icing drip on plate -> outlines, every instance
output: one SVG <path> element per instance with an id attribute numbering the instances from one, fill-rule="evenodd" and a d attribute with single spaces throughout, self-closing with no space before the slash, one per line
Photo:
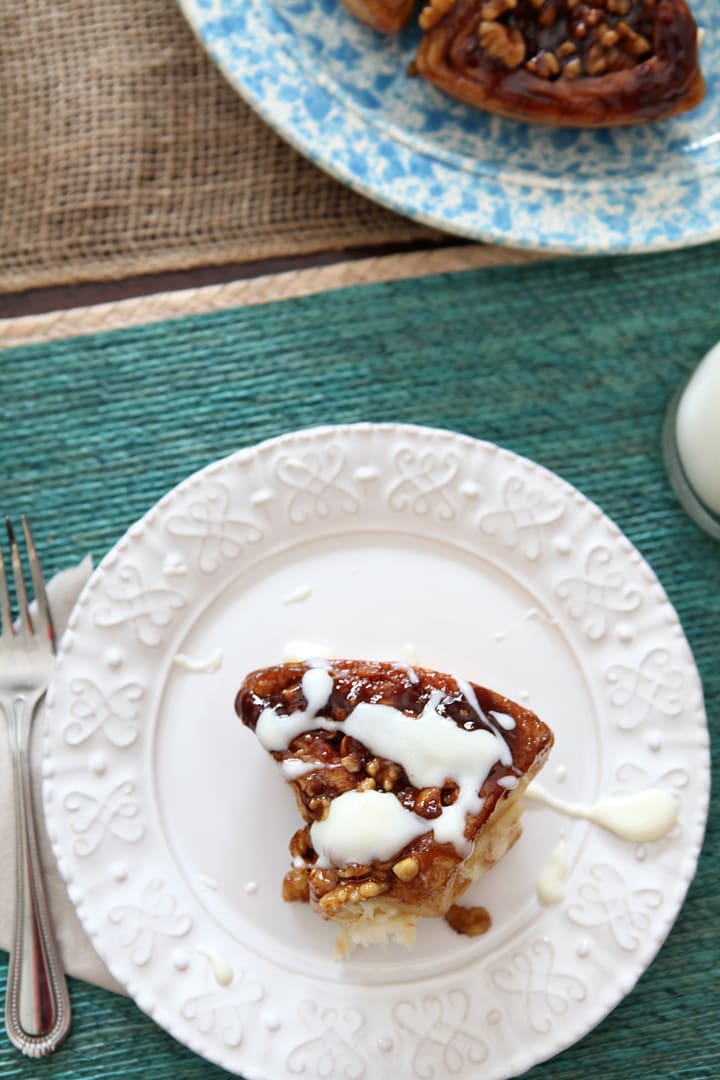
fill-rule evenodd
<path id="1" fill-rule="evenodd" d="M 537 884 L 538 897 L 543 904 L 550 905 L 560 903 L 565 897 L 565 885 L 569 868 L 568 849 L 565 841 L 561 840 L 552 853 L 549 860 L 541 870 Z"/>
<path id="2" fill-rule="evenodd" d="M 224 654 L 222 649 L 217 649 L 214 653 L 206 657 L 196 659 L 180 652 L 174 656 L 173 661 L 176 666 L 186 671 L 193 673 L 213 673 L 219 671 L 223 665 Z"/>
<path id="3" fill-rule="evenodd" d="M 655 841 L 669 834 L 676 825 L 678 816 L 678 805 L 674 795 L 659 789 L 647 789 L 634 794 L 604 797 L 591 805 L 571 803 L 553 796 L 534 780 L 525 791 L 525 797 L 536 800 L 568 816 L 592 821 L 625 840 L 639 843 Z"/>

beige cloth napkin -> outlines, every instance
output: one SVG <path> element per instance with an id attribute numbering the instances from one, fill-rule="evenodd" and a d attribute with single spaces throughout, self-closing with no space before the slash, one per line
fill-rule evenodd
<path id="1" fill-rule="evenodd" d="M 67 973 L 122 994 L 123 989 L 113 978 L 94 950 L 76 915 L 58 871 L 45 828 L 41 792 L 40 768 L 44 722 L 42 706 L 36 715 L 32 735 L 32 777 L 41 860 L 45 871 L 48 899 L 56 935 Z M 0 733 L 0 864 L 6 869 L 0 876 L 0 947 L 9 951 L 13 932 L 15 841 L 11 762 L 7 732 Z M 79 565 L 57 574 L 48 584 L 48 596 L 56 632 L 62 634 L 73 606 L 92 569 L 92 560 L 88 555 Z"/>

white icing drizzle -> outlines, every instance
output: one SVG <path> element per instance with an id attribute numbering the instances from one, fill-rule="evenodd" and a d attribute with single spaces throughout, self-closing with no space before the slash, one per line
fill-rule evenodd
<path id="1" fill-rule="evenodd" d="M 221 986 L 226 987 L 232 983 L 233 977 L 233 970 L 232 966 L 227 959 L 211 949 L 198 946 L 197 951 L 206 957 L 210 963 L 212 972 L 216 982 Z"/>
<path id="2" fill-rule="evenodd" d="M 434 823 L 406 809 L 393 794 L 373 790 L 345 792 L 331 801 L 326 819 L 313 824 L 310 829 L 311 841 L 318 855 L 317 865 L 321 867 L 342 866 L 351 863 L 367 864 L 375 860 L 386 860 L 391 858 L 413 840 L 431 830 Z"/>
<path id="3" fill-rule="evenodd" d="M 497 781 L 497 785 L 508 790 L 513 790 L 517 788 L 519 781 L 517 777 L 509 775 L 508 776 L 500 777 Z"/>
<path id="4" fill-rule="evenodd" d="M 285 751 L 294 738 L 310 729 L 335 730 L 338 726 L 336 722 L 316 715 L 327 703 L 333 688 L 333 677 L 327 669 L 315 667 L 307 670 L 303 675 L 301 685 L 307 704 L 306 709 L 296 711 L 290 716 L 279 716 L 273 708 L 265 708 L 260 715 L 256 727 L 256 736 L 267 751 Z"/>
<path id="5" fill-rule="evenodd" d="M 516 720 L 510 715 L 493 710 L 491 710 L 489 715 L 496 720 L 499 725 L 506 731 L 514 730 L 516 726 Z"/>
<path id="6" fill-rule="evenodd" d="M 419 677 L 414 668 L 408 662 L 407 664 L 400 662 L 396 665 L 406 671 L 409 680 L 412 685 L 416 685 L 419 681 Z"/>
<path id="7" fill-rule="evenodd" d="M 363 805 L 394 806 L 412 832 L 411 836 L 385 856 L 375 853 L 376 858 L 389 857 L 417 835 L 418 819 L 422 822 L 422 832 L 433 830 L 437 843 L 451 842 L 460 854 L 468 855 L 472 847 L 464 835 L 467 815 L 479 813 L 484 803 L 478 792 L 497 761 L 512 765 L 512 756 L 505 740 L 494 730 L 466 730 L 437 711 L 444 697 L 441 691 L 433 691 L 420 716 L 409 716 L 391 706 L 360 702 L 343 722 L 316 715 L 328 702 L 333 686 L 332 676 L 327 669 L 312 668 L 303 674 L 302 686 L 307 706 L 288 716 L 278 715 L 273 708 L 264 708 L 258 720 L 255 734 L 267 751 L 285 751 L 295 737 L 308 730 L 341 730 L 360 741 L 371 753 L 400 764 L 415 787 L 442 787 L 450 778 L 458 787 L 455 803 L 443 808 L 441 815 L 431 821 L 420 819 L 402 806 L 393 794 L 382 804 L 367 799 Z M 358 842 L 362 847 L 366 826 L 360 815 L 342 819 L 349 831 L 345 844 L 353 844 L 353 829 L 358 833 Z M 383 833 L 373 826 L 374 843 L 380 847 L 384 844 Z M 483 716 L 472 689 L 468 684 L 471 704 L 474 697 L 478 715 Z M 392 814 L 392 810 L 382 809 L 372 820 L 378 822 L 380 814 Z M 347 862 L 366 862 L 367 858 L 356 855 Z M 346 796 L 340 796 L 331 803 L 331 811 Z M 353 801 L 343 805 L 354 806 Z"/>
<path id="8" fill-rule="evenodd" d="M 184 654 L 178 652 L 173 659 L 173 663 L 177 666 L 191 673 L 213 673 L 219 671 L 222 666 L 224 654 L 222 649 L 217 649 L 214 653 L 207 657 L 202 659 L 194 659 Z"/>
<path id="9" fill-rule="evenodd" d="M 310 668 L 303 676 L 301 683 L 304 696 L 307 702 L 307 711 L 313 716 L 328 703 L 334 685 L 332 675 L 327 668 Z"/>
<path id="10" fill-rule="evenodd" d="M 540 872 L 537 884 L 537 893 L 541 902 L 546 905 L 559 904 L 565 897 L 565 886 L 569 868 L 568 849 L 565 841 L 561 840 L 552 853 L 549 860 Z"/>
<path id="11" fill-rule="evenodd" d="M 328 646 L 320 643 L 302 640 L 293 640 L 286 643 L 283 652 L 283 658 L 285 662 L 292 663 L 325 658 L 326 659 L 332 659 L 335 655 L 335 651 Z"/>
<path id="12" fill-rule="evenodd" d="M 186 574 L 188 570 L 187 565 L 180 555 L 176 553 L 170 553 L 166 557 L 162 567 L 162 571 L 165 576 L 182 576 Z"/>
<path id="13" fill-rule="evenodd" d="M 456 676 L 453 676 L 460 691 L 480 719 L 494 730 L 495 734 L 504 749 L 500 757 L 501 763 L 507 766 L 512 765 L 512 755 L 507 745 L 490 718 L 499 715 L 492 712 L 488 715 L 482 710 L 472 685 L 467 681 Z M 505 724 L 498 720 L 500 726 L 508 730 Z M 512 727 L 516 726 L 512 721 Z"/>
<path id="14" fill-rule="evenodd" d="M 308 584 L 304 584 L 288 594 L 284 597 L 283 604 L 288 605 L 301 602 L 309 598 L 312 594 L 312 586 Z"/>
<path id="15" fill-rule="evenodd" d="M 523 614 L 523 621 L 528 621 L 532 619 L 538 619 L 549 625 L 557 625 L 557 619 L 553 617 L 547 616 L 536 607 L 531 607 Z"/>
<path id="16" fill-rule="evenodd" d="M 589 820 L 600 825 L 616 835 L 631 842 L 643 843 L 660 839 L 672 831 L 677 822 L 678 812 L 677 800 L 671 793 L 658 789 L 646 789 L 635 794 L 605 797 L 590 805 L 572 803 L 556 798 L 534 781 L 525 789 L 525 795 L 569 816 Z"/>
<path id="17" fill-rule="evenodd" d="M 291 780 L 298 779 L 320 768 L 323 768 L 323 762 L 308 762 L 298 758 L 289 758 L 284 760 L 280 763 L 282 771 L 287 780 Z"/>
<path id="18" fill-rule="evenodd" d="M 453 677 L 460 692 L 478 716 L 482 719 L 486 719 L 485 715 L 480 706 L 475 692 L 470 683 L 463 679 L 453 675 Z"/>

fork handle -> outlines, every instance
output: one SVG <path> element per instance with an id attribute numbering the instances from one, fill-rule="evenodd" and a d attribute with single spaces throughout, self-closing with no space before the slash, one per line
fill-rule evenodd
<path id="1" fill-rule="evenodd" d="M 16 835 L 16 883 L 14 941 L 10 959 L 6 999 L 6 1029 L 11 1042 L 28 1057 L 43 1057 L 55 1050 L 69 1032 L 71 1012 L 69 996 L 62 964 L 50 921 L 39 853 L 30 779 L 29 756 L 30 723 L 38 699 L 18 693 L 12 700 L 8 719 L 13 768 Z"/>

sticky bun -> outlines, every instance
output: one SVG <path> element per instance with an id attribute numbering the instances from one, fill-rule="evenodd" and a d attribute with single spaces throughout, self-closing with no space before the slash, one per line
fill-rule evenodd
<path id="1" fill-rule="evenodd" d="M 425 32 L 417 57 L 417 72 L 450 95 L 479 108 L 511 119 L 574 127 L 606 127 L 662 120 L 696 107 L 706 92 L 698 61 L 698 28 L 684 0 L 453 0 L 430 0 L 419 18 Z"/>
<path id="2" fill-rule="evenodd" d="M 499 694 L 454 676 L 394 663 L 340 660 L 272 666 L 247 675 L 236 697 L 236 712 L 278 763 L 294 792 L 303 824 L 290 841 L 291 866 L 282 885 L 285 901 L 307 901 L 318 914 L 338 925 L 338 954 L 343 955 L 356 946 L 395 940 L 411 945 L 418 917 L 445 916 L 474 879 L 497 863 L 520 836 L 521 793 L 544 763 L 554 741 L 551 731 L 534 713 Z"/>
<path id="3" fill-rule="evenodd" d="M 361 21 L 375 30 L 385 33 L 390 33 L 400 30 L 409 20 L 415 7 L 415 0 L 342 0 L 346 7 Z"/>

